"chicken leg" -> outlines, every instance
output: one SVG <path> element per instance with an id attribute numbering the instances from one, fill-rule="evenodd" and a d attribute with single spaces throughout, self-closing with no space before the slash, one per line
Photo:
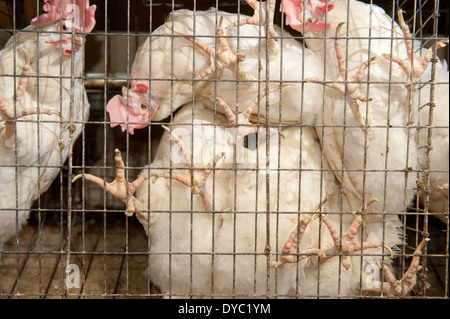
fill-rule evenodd
<path id="1" fill-rule="evenodd" d="M 298 248 L 305 232 L 306 228 L 311 221 L 314 215 L 327 201 L 326 198 L 323 202 L 316 206 L 313 210 L 314 214 L 308 214 L 304 219 L 300 221 L 297 227 L 292 231 L 282 249 L 280 258 L 278 262 L 273 262 L 271 266 L 275 268 L 279 267 L 285 264 L 291 263 L 295 263 L 302 259 L 308 258 L 312 255 L 316 255 L 320 257 L 325 258 L 326 257 L 325 252 L 321 249 L 314 248 L 302 250 L 299 250 Z"/>
<path id="2" fill-rule="evenodd" d="M 133 196 L 134 193 L 139 186 L 143 182 L 148 179 L 148 175 L 146 173 L 131 183 L 127 182 L 125 178 L 125 166 L 121 156 L 121 153 L 119 149 L 115 149 L 116 177 L 114 181 L 109 183 L 98 177 L 91 174 L 79 174 L 72 179 L 72 183 L 82 177 L 94 183 L 103 188 L 109 193 L 116 197 L 127 205 L 127 209 L 126 216 L 132 216 L 134 212 L 139 211 L 144 209 L 144 205 Z"/>
<path id="3" fill-rule="evenodd" d="M 388 281 L 389 287 L 386 292 L 388 295 L 395 296 L 406 296 L 415 286 L 417 282 L 417 271 L 420 271 L 423 267 L 419 265 L 420 259 L 421 254 L 422 256 L 422 251 L 426 244 L 430 239 L 426 238 L 422 240 L 414 252 L 413 256 L 414 256 L 409 268 L 408 269 L 400 280 L 398 281 L 386 265 L 383 265 L 383 271 Z"/>
<path id="4" fill-rule="evenodd" d="M 359 90 L 360 83 L 363 79 L 363 75 L 369 64 L 375 60 L 374 56 L 368 61 L 363 62 L 355 75 L 347 75 L 344 56 L 339 40 L 337 38 L 341 28 L 344 23 L 342 22 L 337 26 L 336 31 L 335 50 L 338 61 L 339 73 L 338 82 L 329 83 L 317 78 L 309 78 L 304 80 L 307 82 L 315 81 L 320 83 L 324 83 L 329 87 L 336 89 L 343 94 L 347 93 L 347 99 L 354 118 L 358 126 L 361 126 L 362 131 L 366 136 L 365 122 L 361 114 L 357 101 L 367 102 L 372 100 L 372 98 L 368 98 L 363 94 Z M 348 80 L 344 83 L 339 83 L 346 80 Z"/>
<path id="5" fill-rule="evenodd" d="M 280 35 L 275 31 L 273 22 L 276 2 L 276 0 L 268 0 L 268 2 L 260 2 L 256 0 L 244 0 L 254 9 L 254 14 L 252 17 L 240 20 L 241 21 L 237 20 L 232 24 L 226 27 L 228 29 L 232 27 L 236 27 L 239 25 L 254 25 L 259 26 L 260 24 L 267 28 L 269 39 L 269 47 L 271 55 L 277 55 L 276 38 Z M 267 5 L 268 7 L 268 12 L 267 9 Z"/>
<path id="6" fill-rule="evenodd" d="M 247 58 L 244 54 L 236 53 L 236 54 L 232 52 L 227 41 L 224 37 L 224 32 L 222 27 L 223 17 L 220 17 L 219 24 L 217 28 L 217 39 L 218 43 L 217 56 L 217 62 L 216 59 L 216 50 L 212 47 L 201 41 L 190 36 L 185 35 L 175 30 L 174 31 L 179 34 L 184 36 L 184 38 L 194 43 L 199 48 L 209 55 L 210 59 L 210 66 L 196 77 L 194 81 L 199 81 L 209 76 L 226 68 L 237 74 L 239 80 L 242 80 L 246 85 L 253 86 L 255 79 L 245 72 L 240 70 L 238 63 L 243 61 Z M 170 29 L 173 29 L 166 23 L 165 25 Z"/>
<path id="7" fill-rule="evenodd" d="M 403 33 L 405 37 L 405 43 L 407 51 L 408 57 L 408 61 L 392 55 L 388 54 L 383 54 L 383 58 L 384 57 L 398 64 L 405 72 L 408 76 L 412 76 L 412 81 L 417 81 L 427 68 L 432 58 L 433 54 L 433 48 L 431 47 L 428 49 L 424 56 L 421 57 L 413 53 L 413 43 L 408 25 L 405 22 L 403 16 L 403 12 L 401 9 L 398 14 L 399 23 L 402 29 Z M 437 49 L 444 47 L 449 43 L 448 39 L 444 40 L 437 41 Z"/>
<path id="8" fill-rule="evenodd" d="M 386 265 L 381 265 L 381 262 L 378 261 L 378 266 L 383 269 L 384 274 L 388 282 L 378 282 L 377 288 L 363 288 L 364 293 L 379 293 L 381 292 L 389 296 L 406 296 L 415 286 L 417 282 L 417 271 L 419 271 L 423 268 L 419 264 L 422 251 L 426 244 L 430 239 L 426 238 L 421 241 L 416 249 L 413 254 L 413 259 L 408 269 L 405 273 L 400 280 L 397 280 L 390 270 Z"/>
<path id="9" fill-rule="evenodd" d="M 10 148 L 14 145 L 14 141 L 12 141 L 15 134 L 15 119 L 30 115 L 37 114 L 56 115 L 60 116 L 60 114 L 57 110 L 45 108 L 31 107 L 24 107 L 23 97 L 28 83 L 28 77 L 31 73 L 31 66 L 29 60 L 27 60 L 23 67 L 21 75 L 15 93 L 12 97 L 4 97 L 0 89 L 0 120 L 5 121 L 4 143 L 5 147 Z"/>
<path id="10" fill-rule="evenodd" d="M 335 246 L 329 249 L 325 250 L 326 255 L 332 254 L 333 255 L 341 253 L 341 262 L 345 269 L 349 270 L 350 266 L 348 262 L 348 255 L 356 251 L 362 250 L 370 248 L 377 248 L 382 246 L 383 244 L 375 242 L 365 242 L 361 243 L 354 240 L 356 234 L 362 222 L 362 216 L 358 213 L 355 217 L 353 222 L 347 232 L 341 236 L 329 219 L 325 216 L 321 217 L 322 222 L 326 225 L 329 230 Z M 369 206 L 375 202 L 380 201 L 375 198 L 369 201 L 361 210 L 361 212 L 366 211 Z M 392 252 L 390 248 L 386 246 L 384 246 L 388 251 L 392 256 Z M 325 261 L 329 257 L 322 260 Z"/>
<path id="11" fill-rule="evenodd" d="M 203 168 L 198 168 L 191 162 L 191 153 L 187 146 L 178 136 L 167 127 L 163 125 L 163 128 L 170 132 L 178 146 L 179 146 L 185 158 L 187 168 L 193 168 L 183 175 L 179 174 L 171 174 L 167 172 L 160 174 L 152 174 L 153 179 L 153 183 L 159 178 L 163 177 L 167 179 L 173 179 L 191 188 L 191 192 L 194 194 L 199 194 L 205 207 L 205 211 L 212 211 L 212 200 L 209 193 L 205 187 L 206 181 L 217 163 L 221 159 L 225 156 L 224 152 L 215 155 L 213 159 Z"/>

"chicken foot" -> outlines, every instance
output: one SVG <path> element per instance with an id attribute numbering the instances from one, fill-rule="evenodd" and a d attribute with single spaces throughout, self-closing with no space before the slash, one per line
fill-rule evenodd
<path id="1" fill-rule="evenodd" d="M 372 101 L 372 98 L 368 98 L 363 94 L 359 90 L 360 83 L 363 79 L 363 75 L 369 64 L 377 58 L 373 57 L 368 61 L 364 61 L 355 75 L 348 75 L 346 69 L 344 55 L 339 40 L 337 38 L 344 21 L 337 26 L 336 31 L 335 50 L 338 61 L 339 73 L 338 82 L 334 82 L 330 83 L 320 79 L 312 78 L 305 79 L 306 82 L 316 81 L 315 82 L 323 83 L 327 86 L 337 90 L 343 94 L 347 94 L 347 100 L 355 120 L 358 126 L 361 126 L 362 131 L 366 136 L 365 122 L 361 114 L 357 101 L 365 102 Z M 339 83 L 345 81 L 345 83 Z"/>
<path id="2" fill-rule="evenodd" d="M 331 222 L 325 215 L 321 217 L 322 222 L 326 225 L 334 242 L 334 247 L 333 247 L 324 251 L 326 255 L 335 255 L 341 253 L 341 262 L 345 269 L 349 270 L 350 266 L 348 262 L 348 255 L 356 251 L 362 250 L 370 248 L 377 248 L 383 246 L 387 249 L 392 257 L 392 253 L 391 248 L 381 243 L 373 242 L 365 242 L 361 243 L 354 240 L 356 234 L 362 222 L 362 215 L 359 213 L 357 213 L 349 229 L 346 233 L 341 236 L 337 230 Z M 380 201 L 375 198 L 370 200 L 369 200 L 367 204 L 361 209 L 361 213 L 367 210 L 368 207 L 375 202 Z M 331 256 L 322 259 L 322 262 L 326 261 L 326 259 L 333 257 Z"/>
<path id="3" fill-rule="evenodd" d="M 228 29 L 232 27 L 236 27 L 239 25 L 253 25 L 257 26 L 262 25 L 266 29 L 268 26 L 268 30 L 265 31 L 268 32 L 270 53 L 273 55 L 277 55 L 277 48 L 276 43 L 278 35 L 274 28 L 274 24 L 273 22 L 276 3 L 276 0 L 268 0 L 268 4 L 265 2 L 260 2 L 256 0 L 245 0 L 252 8 L 254 10 L 254 14 L 252 17 L 235 21 L 234 23 L 226 27 Z M 268 5 L 268 13 L 266 7 Z"/>
<path id="4" fill-rule="evenodd" d="M 254 98 L 243 112 L 236 116 L 229 106 L 222 98 L 218 97 L 216 99 L 217 104 L 224 110 L 225 114 L 230 125 L 236 125 L 233 128 L 233 141 L 228 143 L 231 145 L 241 144 L 241 139 L 250 134 L 258 132 L 258 125 L 252 124 L 249 120 L 250 116 L 257 105 L 259 100 L 263 99 L 266 95 L 278 90 L 283 86 L 278 86 L 273 88 L 268 91 L 265 89 L 261 95 Z M 274 134 L 278 134 L 278 129 L 270 128 L 270 132 Z M 279 134 L 284 138 L 284 135 L 281 131 Z"/>
<path id="5" fill-rule="evenodd" d="M 389 296 L 406 296 L 415 286 L 417 282 L 417 272 L 421 270 L 423 266 L 419 266 L 420 258 L 422 255 L 422 251 L 426 244 L 430 239 L 426 238 L 420 242 L 413 254 L 413 259 L 408 269 L 405 273 L 400 280 L 397 280 L 390 270 L 386 265 L 381 265 L 381 262 L 378 262 L 379 267 L 383 269 L 384 274 L 388 282 L 378 282 L 378 288 L 364 288 L 364 292 L 381 292 Z"/>
<path id="6" fill-rule="evenodd" d="M 125 175 L 125 166 L 121 156 L 121 153 L 119 149 L 115 149 L 116 177 L 113 182 L 108 183 L 101 178 L 91 174 L 78 174 L 72 179 L 72 183 L 83 177 L 87 180 L 93 182 L 126 204 L 127 208 L 126 213 L 127 216 L 132 216 L 134 212 L 141 222 L 141 223 L 148 222 L 148 215 L 138 211 L 144 211 L 144 204 L 141 202 L 133 195 L 140 184 L 141 184 L 148 179 L 148 175 L 144 174 L 131 183 L 127 182 Z"/>
<path id="7" fill-rule="evenodd" d="M 421 57 L 413 53 L 413 42 L 411 39 L 411 34 L 408 26 L 405 22 L 403 16 L 403 12 L 401 9 L 398 13 L 399 25 L 401 26 L 405 39 L 405 43 L 407 51 L 408 56 L 408 60 L 402 59 L 396 56 L 388 54 L 383 54 L 383 58 L 384 57 L 398 64 L 405 72 L 408 76 L 412 76 L 412 81 L 417 81 L 420 77 L 425 71 L 431 61 L 433 54 L 433 47 L 430 47 L 427 51 L 424 56 Z M 449 39 L 438 41 L 436 45 L 438 49 L 444 47 L 449 43 Z"/>
<path id="8" fill-rule="evenodd" d="M 0 89 L 0 120 L 5 121 L 4 144 L 6 148 L 11 148 L 14 143 L 12 140 L 15 134 L 15 127 L 16 119 L 29 115 L 38 114 L 55 115 L 60 116 L 60 112 L 56 110 L 47 108 L 29 107 L 24 106 L 23 98 L 28 82 L 28 77 L 31 73 L 31 68 L 30 61 L 26 60 L 21 73 L 22 77 L 20 77 L 15 93 L 12 97 L 4 97 Z"/>
<path id="9" fill-rule="evenodd" d="M 315 213 L 325 204 L 327 200 L 326 199 L 312 210 L 314 213 L 308 215 L 302 220 L 299 223 L 295 230 L 292 231 L 282 249 L 281 255 L 278 262 L 273 261 L 271 267 L 275 268 L 279 267 L 284 264 L 289 263 L 295 263 L 302 259 L 308 258 L 312 255 L 316 255 L 325 259 L 326 255 L 322 249 L 313 249 L 299 250 L 299 245 L 301 241 L 307 227 L 311 221 Z"/>
<path id="10" fill-rule="evenodd" d="M 227 40 L 224 36 L 224 32 L 222 27 L 223 17 L 220 17 L 219 24 L 217 28 L 217 39 L 218 43 L 217 54 L 217 62 L 216 59 L 216 49 L 215 49 L 202 41 L 186 35 L 174 30 L 177 33 L 184 36 L 184 38 L 194 43 L 199 48 L 209 55 L 210 59 L 210 66 L 193 79 L 197 82 L 209 76 L 226 68 L 238 75 L 239 79 L 249 86 L 254 86 L 255 79 L 245 72 L 240 70 L 238 63 L 245 61 L 246 57 L 244 54 L 237 53 L 233 53 L 230 48 Z M 170 29 L 173 29 L 166 23 L 165 25 Z"/>
<path id="11" fill-rule="evenodd" d="M 176 143 L 180 148 L 186 161 L 186 166 L 191 169 L 185 175 L 171 173 L 152 174 L 153 179 L 152 183 L 156 182 L 157 179 L 162 177 L 166 179 L 173 179 L 191 188 L 192 194 L 199 194 L 205 207 L 205 211 L 212 211 L 212 201 L 211 196 L 205 187 L 206 181 L 217 163 L 221 159 L 225 156 L 224 152 L 215 155 L 213 159 L 203 168 L 198 168 L 192 163 L 191 158 L 192 154 L 184 142 L 173 132 L 168 127 L 164 126 L 162 127 L 171 133 Z"/>

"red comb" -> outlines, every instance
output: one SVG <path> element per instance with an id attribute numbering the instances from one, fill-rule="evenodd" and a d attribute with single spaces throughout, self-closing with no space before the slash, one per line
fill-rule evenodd
<path id="1" fill-rule="evenodd" d="M 62 0 L 62 5 L 60 0 L 44 0 L 43 11 L 45 12 L 39 16 L 32 19 L 31 22 L 32 25 L 37 25 L 39 19 L 39 24 L 42 25 L 52 23 L 61 19 L 72 19 L 72 12 L 75 11 L 75 22 L 77 27 L 82 31 L 83 21 L 83 13 L 84 11 L 85 28 L 85 32 L 87 33 L 91 32 L 94 27 L 96 22 L 95 17 L 96 5 L 89 6 L 89 0 L 76 0 L 74 11 L 73 8 L 73 0 Z M 83 8 L 83 1 L 85 5 L 83 11 L 80 10 Z M 62 8 L 62 14 L 60 13 Z"/>
<path id="2" fill-rule="evenodd" d="M 148 86 L 144 84 L 137 83 L 137 82 L 135 79 L 132 84 L 131 89 L 134 89 L 138 91 L 136 92 L 143 93 L 147 93 L 149 90 Z M 135 75 L 134 77 L 136 77 Z"/>

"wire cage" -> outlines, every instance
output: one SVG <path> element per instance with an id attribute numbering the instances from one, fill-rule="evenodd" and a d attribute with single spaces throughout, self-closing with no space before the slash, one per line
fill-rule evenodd
<path id="1" fill-rule="evenodd" d="M 348 19 L 341 28 L 341 35 L 315 32 L 304 35 L 287 25 L 288 17 L 279 9 L 287 4 L 276 0 L 274 18 L 278 64 L 287 63 L 297 45 L 304 57 L 298 60 L 298 81 L 286 75 L 295 68 L 272 67 L 268 19 L 259 25 L 224 28 L 225 37 L 217 29 L 221 16 L 229 12 L 228 22 L 255 13 L 245 0 L 143 1 L 90 0 L 90 5 L 97 5 L 94 30 L 87 30 L 88 14 L 83 14 L 81 30 L 26 28 L 37 15 L 41 19 L 43 0 L 0 1 L 0 43 L 5 58 L 0 69 L 3 87 L 1 104 L 2 161 L 0 223 L 0 241 L 0 298 L 312 298 L 448 298 L 448 256 L 449 252 L 448 191 L 433 188 L 448 186 L 448 97 L 449 85 L 447 65 L 440 62 L 449 60 L 448 47 L 438 48 L 437 41 L 448 39 L 449 2 L 436 0 L 365 0 L 356 2 L 383 8 L 391 23 L 386 32 L 392 51 L 399 40 L 406 51 L 407 36 L 393 32 L 399 10 L 410 28 L 415 52 L 421 56 L 426 48 L 433 48 L 428 75 L 396 82 L 396 62 L 380 56 L 366 67 L 368 76 L 360 81 L 366 95 L 388 95 L 387 122 L 366 122 L 366 132 L 373 127 L 373 141 L 365 134 L 357 148 L 342 148 L 342 152 L 363 152 L 363 168 L 348 166 L 352 159 L 340 153 L 341 162 L 333 163 L 326 141 L 339 139 L 328 135 L 329 128 L 351 145 L 356 132 L 354 123 L 345 123 L 352 111 L 344 106 L 344 123 L 332 122 L 339 114 L 326 115 L 327 99 L 346 101 L 350 89 L 341 94 L 316 77 L 321 76 L 329 81 L 339 74 L 337 59 L 331 69 L 335 38 L 341 39 L 346 52 L 359 41 L 367 52 L 378 43 L 372 37 L 352 38 Z M 69 55 L 59 50 L 50 62 L 40 56 L 30 74 L 23 74 L 22 40 L 45 42 L 48 35 L 62 47 L 64 32 L 71 34 Z M 234 64 L 248 72 L 249 61 L 257 61 L 250 81 L 235 72 L 224 80 L 219 48 L 223 38 L 247 55 Z M 120 150 L 126 180 L 131 183 L 144 173 L 148 175 L 135 194 L 127 183 L 121 201 L 104 189 L 107 184 L 91 182 L 88 173 L 111 183 L 116 177 L 116 149 Z M 19 116 L 18 86 L 26 76 L 37 83 L 37 102 L 37 113 L 53 108 L 60 113 Z M 166 107 L 167 116 L 150 120 L 133 132 L 135 117 L 130 104 L 140 97 L 136 92 L 144 95 L 147 111 L 156 94 L 165 94 L 156 113 Z M 243 100 L 257 104 L 250 120 L 251 134 L 241 138 L 238 128 L 247 127 L 224 117 L 220 98 L 228 102 L 231 113 L 244 112 Z M 380 240 L 378 248 L 344 251 L 344 236 L 357 216 L 362 216 L 353 244 Z M 408 289 L 406 279 L 395 294 L 383 265 L 399 280 L 418 259 L 417 282 Z M 188 17 L 201 24 L 203 12 L 210 10 L 210 24 L 185 28 L 173 13 L 186 8 Z M 410 120 L 402 126 L 394 121 L 396 94 L 408 104 Z M 316 102 L 317 118 L 308 120 L 306 106 L 293 115 L 281 106 L 293 100 L 300 106 Z M 346 174 L 361 173 L 363 191 L 357 201 L 348 188 Z M 121 120 L 112 119 L 108 104 L 120 94 L 125 107 Z M 381 168 L 370 167 L 374 143 L 382 143 Z M 403 169 L 390 167 L 390 157 L 402 148 Z M 190 35 L 216 49 L 209 56 L 191 40 Z M 384 185 L 376 204 L 367 197 L 378 182 Z M 141 64 L 134 67 L 135 55 L 146 43 L 150 45 Z M 327 43 L 321 53 L 309 46 L 307 37 Z M 358 102 L 363 118 L 368 119 L 372 101 Z M 376 67 L 384 67 L 390 81 L 379 84 Z M 201 79 L 195 77 L 208 67 L 212 56 L 216 70 Z M 55 85 L 53 105 L 46 102 L 46 86 Z M 187 185 L 194 176 L 197 188 L 185 186 L 174 178 L 183 173 Z M 318 1 L 335 5 L 330 12 L 355 0 Z M 24 142 L 20 124 L 32 127 L 30 140 Z M 308 68 L 309 49 L 323 56 Z M 86 43 L 77 48 L 75 33 L 86 33 Z M 334 245 L 329 229 L 330 220 L 338 233 Z M 408 138 L 398 146 L 393 142 L 399 132 Z M 26 48 L 39 53 L 43 46 L 27 44 Z M 271 94 L 279 105 L 274 111 L 269 106 Z M 297 85 L 292 99 L 283 92 Z M 442 157 L 447 159 L 447 166 L 434 166 Z M 46 74 L 47 64 L 54 65 L 53 75 Z M 6 140 L 8 124 L 14 127 L 12 135 Z M 7 118 L 7 106 L 12 106 L 14 117 Z M 52 23 L 75 19 L 62 16 Z M 253 30 L 258 36 L 248 36 L 245 30 Z M 12 92 L 12 104 L 3 101 Z M 427 238 L 426 248 L 415 250 Z M 36 169 L 25 179 L 26 169 Z M 435 201 L 442 201 L 439 209 L 432 206 Z M 47 134 L 46 123 L 55 129 Z M 240 163 L 238 148 L 245 156 Z M 188 97 L 182 104 L 177 97 Z M 351 73 L 339 80 L 348 81 Z M 314 76 L 306 72 L 315 68 Z M 447 120 L 441 116 L 446 108 Z M 309 154 L 310 147 L 319 152 Z M 432 189 L 442 195 L 434 197 Z"/>

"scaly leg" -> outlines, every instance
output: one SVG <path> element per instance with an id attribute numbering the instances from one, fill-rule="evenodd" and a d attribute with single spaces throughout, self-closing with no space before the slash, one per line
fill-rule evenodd
<path id="1" fill-rule="evenodd" d="M 423 268 L 419 264 L 420 260 L 420 256 L 422 256 L 422 251 L 426 244 L 430 239 L 425 237 L 418 246 L 414 252 L 414 256 L 409 268 L 400 280 L 396 280 L 395 276 L 392 273 L 386 265 L 383 265 L 383 270 L 386 277 L 388 281 L 390 288 L 385 292 L 391 296 L 405 296 L 415 287 L 417 280 L 417 271 L 419 271 Z"/>
<path id="2" fill-rule="evenodd" d="M 191 152 L 183 141 L 173 132 L 168 127 L 164 126 L 162 127 L 171 133 L 176 143 L 180 148 L 185 158 L 187 168 L 194 168 L 185 174 L 171 174 L 167 172 L 160 174 L 152 174 L 153 180 L 152 179 L 153 184 L 158 178 L 162 177 L 168 179 L 173 179 L 191 188 L 191 192 L 194 194 L 199 194 L 207 212 L 212 210 L 212 202 L 210 194 L 205 188 L 206 182 L 217 162 L 225 156 L 223 152 L 215 155 L 213 159 L 203 168 L 198 168 L 191 162 Z"/>
<path id="3" fill-rule="evenodd" d="M 307 83 L 313 81 L 326 84 L 327 86 L 337 90 L 343 94 L 347 93 L 347 100 L 356 123 L 360 126 L 364 134 L 366 134 L 365 123 L 360 111 L 357 101 L 367 102 L 372 100 L 372 98 L 367 99 L 366 96 L 361 93 L 359 89 L 360 83 L 363 79 L 364 74 L 369 64 L 375 60 L 374 56 L 368 61 L 363 62 L 355 75 L 347 75 L 344 55 L 339 40 L 335 39 L 335 50 L 338 61 L 339 73 L 338 82 L 332 83 L 325 82 L 321 79 L 313 78 L 304 79 Z M 340 29 L 344 23 L 340 23 L 336 29 L 336 38 L 338 36 Z M 345 80 L 346 76 L 348 80 L 344 83 L 339 83 Z"/>
<path id="4" fill-rule="evenodd" d="M 5 121 L 4 144 L 10 149 L 15 142 L 11 142 L 15 134 L 15 119 L 30 115 L 37 114 L 56 115 L 60 116 L 60 113 L 56 110 L 47 108 L 25 107 L 23 102 L 23 98 L 28 82 L 28 77 L 31 73 L 31 66 L 28 60 L 23 67 L 20 79 L 19 79 L 17 88 L 13 97 L 4 97 L 0 89 L 0 120 Z"/>
<path id="5" fill-rule="evenodd" d="M 109 183 L 98 177 L 91 174 L 79 174 L 72 179 L 72 183 L 82 177 L 94 183 L 103 188 L 109 193 L 116 197 L 127 205 L 126 216 L 132 216 L 135 211 L 138 216 L 137 211 L 144 210 L 144 205 L 137 199 L 133 195 L 141 183 L 148 179 L 148 175 L 146 173 L 131 183 L 127 182 L 125 175 L 124 163 L 122 159 L 120 149 L 115 149 L 116 177 L 113 182 Z"/>
<path id="6" fill-rule="evenodd" d="M 341 262 L 345 269 L 349 270 L 350 266 L 348 262 L 348 255 L 356 251 L 362 250 L 370 248 L 377 248 L 382 246 L 382 243 L 370 242 L 363 242 L 362 246 L 361 243 L 354 240 L 356 234 L 362 222 L 362 218 L 361 214 L 357 214 L 354 220 L 349 229 L 346 233 L 341 236 L 337 230 L 331 222 L 326 216 L 322 216 L 322 220 L 325 224 L 329 230 L 335 246 L 325 251 L 326 255 L 333 254 L 339 254 L 341 251 Z M 378 202 L 378 199 L 374 198 L 367 203 L 362 209 L 362 212 L 367 210 L 368 206 L 375 202 Z M 385 246 L 385 247 L 389 252 L 392 256 L 392 252 L 389 247 Z"/>
<path id="7" fill-rule="evenodd" d="M 421 57 L 413 53 L 413 43 L 408 25 L 405 22 L 403 16 L 403 12 L 401 9 L 398 14 L 399 23 L 402 29 L 405 39 L 405 43 L 407 51 L 408 57 L 408 61 L 395 56 L 387 54 L 383 54 L 383 58 L 384 57 L 398 64 L 405 72 L 408 76 L 412 76 L 413 81 L 416 81 L 424 73 L 428 66 L 432 58 L 433 54 L 433 48 L 431 47 L 428 49 L 424 56 Z M 437 47 L 438 49 L 446 46 L 449 42 L 448 38 L 447 40 L 441 40 L 437 42 Z"/>
<path id="8" fill-rule="evenodd" d="M 236 21 L 232 24 L 226 27 L 228 28 L 235 27 L 239 25 L 254 25 L 259 26 L 260 24 L 264 26 L 265 29 L 268 25 L 269 45 L 270 53 L 277 56 L 276 38 L 280 35 L 275 31 L 273 22 L 276 2 L 276 0 L 268 0 L 268 4 L 264 2 L 260 2 L 256 0 L 245 0 L 254 10 L 254 14 L 252 17 Z M 268 5 L 268 12 L 267 14 L 266 6 Z"/>
<path id="9" fill-rule="evenodd" d="M 292 231 L 288 239 L 284 245 L 282 251 L 280 258 L 278 262 L 273 262 L 271 266 L 275 268 L 287 263 L 293 263 L 297 262 L 302 259 L 308 258 L 312 255 L 316 255 L 325 259 L 326 255 L 321 249 L 313 249 L 299 250 L 298 247 L 305 232 L 306 228 L 310 223 L 315 212 L 316 212 L 327 202 L 326 198 L 323 202 L 316 206 L 313 210 L 314 214 L 308 214 L 304 219 L 300 221 L 296 229 Z"/>
<path id="10" fill-rule="evenodd" d="M 209 76 L 226 68 L 237 74 L 239 79 L 244 81 L 245 84 L 253 87 L 255 79 L 245 72 L 240 70 L 237 63 L 245 61 L 246 57 L 245 54 L 233 53 L 230 48 L 226 38 L 223 38 L 224 34 L 222 26 L 223 17 L 220 17 L 219 24 L 217 28 L 217 38 L 218 42 L 217 59 L 217 64 L 216 61 L 216 50 L 212 47 L 201 41 L 202 40 L 195 39 L 191 36 L 187 36 L 175 30 L 174 31 L 179 34 L 184 36 L 184 38 L 194 43 L 199 48 L 209 55 L 210 59 L 210 66 L 196 77 L 195 81 L 201 80 Z M 168 24 L 164 24 L 170 29 L 172 29 Z"/>
<path id="11" fill-rule="evenodd" d="M 242 138 L 250 134 L 258 132 L 258 127 L 250 122 L 249 118 L 255 108 L 258 104 L 258 101 L 262 99 L 269 93 L 269 94 L 280 89 L 282 87 L 277 85 L 277 87 L 270 89 L 268 93 L 267 90 L 264 90 L 261 96 L 256 96 L 247 107 L 243 112 L 236 116 L 231 109 L 224 100 L 219 97 L 215 98 L 217 103 L 224 111 L 228 121 L 229 125 L 238 125 L 235 127 L 233 127 L 233 143 L 229 142 L 230 145 L 234 145 L 239 144 Z M 272 128 L 268 129 L 274 134 L 278 134 L 278 130 Z M 284 135 L 281 131 L 280 135 L 284 138 Z"/>

